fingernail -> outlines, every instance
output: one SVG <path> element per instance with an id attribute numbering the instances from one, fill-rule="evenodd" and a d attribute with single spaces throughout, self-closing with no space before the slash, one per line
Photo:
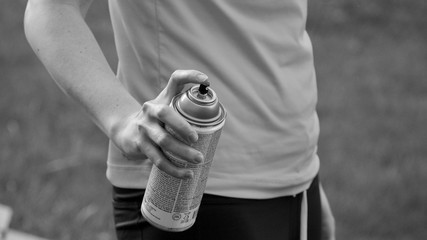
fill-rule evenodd
<path id="1" fill-rule="evenodd" d="M 191 142 L 196 142 L 198 139 L 198 134 L 196 133 L 191 133 L 189 137 Z"/>
<path id="2" fill-rule="evenodd" d="M 195 157 L 195 162 L 198 163 L 202 163 L 204 160 L 204 156 L 200 153 L 198 153 L 196 159 Z"/>
<path id="3" fill-rule="evenodd" d="M 204 81 L 208 79 L 208 76 L 202 73 L 200 73 L 197 75 L 197 79 L 200 81 Z"/>

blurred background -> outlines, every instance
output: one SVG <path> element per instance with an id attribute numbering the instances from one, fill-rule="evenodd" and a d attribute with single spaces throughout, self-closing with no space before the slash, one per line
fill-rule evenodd
<path id="1" fill-rule="evenodd" d="M 337 220 L 337 239 L 427 239 L 427 164 L 425 159 L 427 155 L 427 30 L 427 1 L 419 0 L 310 0 L 308 30 L 313 42 L 318 79 L 319 99 L 318 109 L 321 122 L 319 153 L 322 162 L 321 176 Z M 105 179 L 107 139 L 75 104 L 59 90 L 27 44 L 23 31 L 23 18 L 26 0 L 1 0 L 0 8 L 0 203 L 11 206 L 14 211 L 11 228 L 51 239 L 114 239 L 109 182 Z M 87 19 L 114 70 L 117 63 L 106 1 L 97 0 L 89 13 Z"/>

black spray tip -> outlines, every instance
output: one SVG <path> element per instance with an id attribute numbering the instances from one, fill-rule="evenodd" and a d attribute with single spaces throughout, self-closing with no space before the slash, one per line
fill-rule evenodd
<path id="1" fill-rule="evenodd" d="M 207 89 L 210 85 L 209 81 L 205 81 L 204 83 L 200 84 L 199 89 L 199 93 L 203 95 L 207 94 L 208 93 L 208 89 Z"/>

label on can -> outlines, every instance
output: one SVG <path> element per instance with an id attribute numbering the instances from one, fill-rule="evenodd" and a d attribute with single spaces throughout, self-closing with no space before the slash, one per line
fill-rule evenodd
<path id="1" fill-rule="evenodd" d="M 212 127 L 195 128 L 199 137 L 197 142 L 190 146 L 198 150 L 204 155 L 205 159 L 204 163 L 196 164 L 190 163 L 179 158 L 166 151 L 164 152 L 168 159 L 177 166 L 192 170 L 194 174 L 192 179 L 180 179 L 172 176 L 162 171 L 153 165 L 141 208 L 142 215 L 151 223 L 157 227 L 169 231 L 182 231 L 187 229 L 194 224 L 202 198 L 206 184 L 210 167 L 212 162 L 216 146 L 218 142 L 223 124 Z M 173 135 L 173 131 L 167 127 L 165 128 Z"/>

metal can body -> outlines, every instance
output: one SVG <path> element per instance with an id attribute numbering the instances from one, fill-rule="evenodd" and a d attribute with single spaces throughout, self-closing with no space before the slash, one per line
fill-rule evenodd
<path id="1" fill-rule="evenodd" d="M 191 227 L 195 222 L 207 181 L 209 170 L 213 160 L 214 154 L 225 121 L 225 111 L 221 104 L 218 104 L 221 113 L 217 115 L 215 121 L 208 123 L 201 120 L 198 124 L 196 119 L 187 119 L 198 133 L 198 141 L 190 145 L 204 155 L 204 162 L 199 164 L 190 163 L 179 158 L 168 152 L 164 152 L 167 158 L 178 167 L 190 169 L 195 173 L 193 179 L 180 179 L 172 176 L 164 172 L 155 166 L 152 168 L 141 207 L 141 212 L 145 219 L 153 225 L 163 230 L 176 232 L 183 231 Z M 186 98 L 180 94 L 174 98 L 171 104 L 180 113 L 180 98 Z M 166 126 L 166 130 L 176 136 L 172 130 Z"/>

